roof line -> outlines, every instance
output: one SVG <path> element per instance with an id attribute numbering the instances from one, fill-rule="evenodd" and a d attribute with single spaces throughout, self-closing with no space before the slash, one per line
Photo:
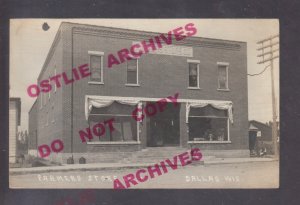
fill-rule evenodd
<path id="1" fill-rule="evenodd" d="M 61 23 L 57 31 L 53 41 L 52 42 L 52 43 L 47 55 L 41 70 L 39 74 L 37 79 L 39 79 L 41 76 L 44 70 L 50 59 L 50 54 L 52 53 L 54 48 L 57 41 L 60 36 L 60 34 L 59 36 L 61 30 L 62 24 L 63 23 Z"/>
<path id="2" fill-rule="evenodd" d="M 36 102 L 34 102 L 28 112 L 29 113 L 30 113 L 34 106 L 37 102 L 37 97 L 35 101 Z"/>
<path id="3" fill-rule="evenodd" d="M 151 34 L 158 35 L 156 34 L 161 34 L 160 32 L 146 31 L 133 29 L 129 29 L 116 27 L 102 26 L 90 24 L 82 23 L 77 23 L 65 21 L 64 21 L 60 24 L 66 23 L 64 24 L 69 24 L 85 26 L 89 26 L 101 28 L 112 29 L 118 29 L 131 32 L 133 31 L 135 32 L 139 32 Z M 214 38 L 202 37 L 195 36 L 191 37 L 188 38 L 194 39 L 192 38 L 199 39 L 217 40 L 229 42 L 237 43 L 246 43 L 246 41 L 237 41 L 224 39 Z"/>

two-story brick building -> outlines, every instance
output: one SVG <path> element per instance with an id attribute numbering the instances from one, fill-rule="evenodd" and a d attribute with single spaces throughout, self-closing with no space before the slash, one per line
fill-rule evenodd
<path id="1" fill-rule="evenodd" d="M 61 139 L 64 143 L 64 150 L 60 153 L 51 153 L 50 158 L 65 163 L 67 158 L 73 156 L 77 164 L 80 157 L 85 157 L 87 162 L 102 161 L 117 161 L 127 156 L 133 156 L 149 148 L 158 152 L 169 149 L 197 147 L 201 148 L 204 155 L 225 156 L 249 156 L 248 139 L 247 63 L 246 43 L 242 42 L 196 37 L 188 37 L 181 41 L 174 41 L 172 45 L 165 46 L 156 51 L 108 68 L 107 55 L 157 35 L 157 33 L 72 23 L 62 23 L 56 35 L 44 65 L 38 78 L 38 82 L 65 71 L 71 77 L 71 69 L 87 63 L 90 69 L 91 76 L 60 87 L 55 86 L 49 93 L 41 93 L 37 100 L 37 135 L 39 144 L 49 144 L 55 139 Z M 174 106 L 170 101 L 163 112 L 158 112 L 151 116 L 146 116 L 142 121 L 136 121 L 131 114 L 137 108 L 145 109 L 148 105 L 168 96 L 173 96 L 178 92 L 178 105 Z M 115 130 L 93 138 L 83 143 L 78 132 L 110 118 L 114 118 L 113 126 Z"/>

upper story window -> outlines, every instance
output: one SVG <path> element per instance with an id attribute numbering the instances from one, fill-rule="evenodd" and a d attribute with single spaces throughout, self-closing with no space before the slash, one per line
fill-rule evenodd
<path id="1" fill-rule="evenodd" d="M 126 85 L 138 85 L 138 59 L 134 59 L 130 60 L 127 60 L 127 81 Z"/>
<path id="2" fill-rule="evenodd" d="M 218 89 L 221 90 L 226 90 L 230 89 L 228 87 L 228 68 L 229 64 L 227 63 L 217 63 L 218 65 Z"/>
<path id="3" fill-rule="evenodd" d="M 199 89 L 200 88 L 199 83 L 199 67 L 200 61 L 198 60 L 188 60 L 187 63 L 188 61 L 189 77 L 189 81 L 188 88 L 194 89 L 193 88 Z"/>
<path id="4" fill-rule="evenodd" d="M 90 51 L 88 52 L 89 56 L 89 62 L 91 75 L 90 76 L 90 83 L 103 84 L 103 59 L 104 53 L 102 52 Z"/>

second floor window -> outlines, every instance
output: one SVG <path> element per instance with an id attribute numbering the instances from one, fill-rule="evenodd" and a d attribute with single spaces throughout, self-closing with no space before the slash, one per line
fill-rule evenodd
<path id="1" fill-rule="evenodd" d="M 89 51 L 90 61 L 90 73 L 91 71 L 90 81 L 95 82 L 99 82 L 103 83 L 103 55 L 91 53 Z"/>
<path id="2" fill-rule="evenodd" d="M 199 88 L 199 65 L 198 63 L 194 63 L 190 62 L 188 63 L 189 67 L 189 87 L 192 88 Z"/>
<path id="3" fill-rule="evenodd" d="M 228 88 L 228 65 L 223 65 L 219 64 L 218 67 L 218 89 L 223 90 L 227 90 Z"/>
<path id="4" fill-rule="evenodd" d="M 136 85 L 138 84 L 138 60 L 136 59 L 131 59 L 133 60 L 128 60 L 127 63 L 127 84 Z"/>

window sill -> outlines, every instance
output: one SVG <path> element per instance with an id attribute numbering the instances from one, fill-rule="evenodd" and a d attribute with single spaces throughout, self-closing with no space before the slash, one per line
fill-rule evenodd
<path id="1" fill-rule="evenodd" d="M 229 144 L 232 142 L 230 141 L 188 141 L 188 144 Z"/>
<path id="2" fill-rule="evenodd" d="M 87 142 L 88 145 L 119 145 L 130 144 L 128 145 L 133 144 L 141 144 L 141 142 L 137 141 L 121 141 L 117 142 L 118 141 L 114 142 Z"/>
<path id="3" fill-rule="evenodd" d="M 139 84 L 125 84 L 125 86 L 132 87 L 139 87 L 141 85 Z"/>
<path id="4" fill-rule="evenodd" d="M 93 81 L 89 81 L 88 84 L 102 85 L 105 83 L 103 82 L 99 82 Z"/>
<path id="5" fill-rule="evenodd" d="M 199 87 L 189 87 L 186 89 L 195 90 L 201 90 L 201 88 Z"/>
<path id="6" fill-rule="evenodd" d="M 217 89 L 217 91 L 229 92 L 231 90 L 229 89 Z"/>

